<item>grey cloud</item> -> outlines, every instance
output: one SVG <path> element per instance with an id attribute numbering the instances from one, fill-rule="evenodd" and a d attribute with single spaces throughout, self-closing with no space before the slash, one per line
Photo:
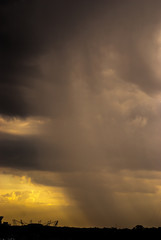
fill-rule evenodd
<path id="1" fill-rule="evenodd" d="M 56 172 L 59 171 L 63 171 L 67 167 L 67 171 L 69 171 L 69 167 L 64 163 L 64 159 L 62 162 L 62 154 L 59 146 L 53 146 L 52 144 L 52 154 L 50 157 L 51 146 L 48 146 L 47 143 L 38 137 L 28 136 L 22 136 L 7 134 L 1 134 L 0 141 L 0 163 L 1 167 L 5 167 L 10 168 L 17 169 L 25 171 L 36 170 L 52 171 Z M 46 154 L 48 154 L 48 158 L 46 158 Z M 65 157 L 63 153 L 63 158 Z"/>
<path id="2" fill-rule="evenodd" d="M 159 46 L 157 42 L 157 35 L 160 29 L 161 16 L 160 12 L 161 2 L 156 0 L 136 1 L 33 1 L 14 1 L 14 3 L 3 4 L 1 11 L 2 15 L 1 46 L 1 73 L 0 114 L 11 117 L 43 116 L 50 120 L 42 127 L 43 131 L 39 138 L 11 136 L 0 136 L 0 166 L 33 171 L 38 170 L 56 172 L 60 174 L 62 180 L 57 183 L 50 178 L 39 179 L 33 176 L 36 182 L 52 185 L 64 184 L 69 195 L 77 201 L 90 220 L 91 224 L 103 224 L 113 222 L 123 217 L 122 205 L 115 196 L 113 182 L 106 185 L 102 183 L 101 173 L 103 169 L 109 169 L 114 173 L 123 169 L 140 170 L 161 170 L 160 159 L 160 105 L 158 98 L 161 87 L 159 77 L 156 72 L 156 57 Z M 143 187 L 148 191 L 149 187 L 146 183 Z M 129 208 L 128 216 L 134 212 Z M 138 188 L 132 184 L 134 190 Z M 66 177 L 67 173 L 71 177 Z M 125 189 L 129 189 L 126 185 Z"/>
<path id="3" fill-rule="evenodd" d="M 1 114 L 12 116 L 49 115 L 55 111 L 56 116 L 62 113 L 67 108 L 71 108 L 70 95 L 71 75 L 74 70 L 76 79 L 81 74 L 85 82 L 95 91 L 101 90 L 105 86 L 101 80 L 101 72 L 103 68 L 113 68 L 120 76 L 124 80 L 136 84 L 146 92 L 157 91 L 160 87 L 159 79 L 154 76 L 150 60 L 147 52 L 151 51 L 155 46 L 153 39 L 154 34 L 158 27 L 159 19 L 159 8 L 160 4 L 157 0 L 153 5 L 152 1 L 132 2 L 125 1 L 123 5 L 116 1 L 87 1 L 89 2 L 59 1 L 34 1 L 30 2 L 24 1 L 15 1 L 14 3 L 8 2 L 8 4 L 3 6 L 1 10 L 2 15 L 1 46 L 1 86 L 2 92 L 0 96 L 1 102 Z M 43 76 L 41 58 L 47 56 L 44 60 L 49 61 L 48 56 L 51 50 L 53 55 L 51 68 L 53 69 L 51 75 L 45 73 Z M 47 84 L 52 84 L 53 92 L 48 94 L 49 89 L 43 87 Z M 111 59 L 108 55 L 116 53 L 116 59 Z M 48 103 L 53 100 L 53 106 L 51 110 Z M 55 95 L 54 99 L 52 99 L 51 95 Z"/>
<path id="4" fill-rule="evenodd" d="M 24 138 L 22 137 L 12 136 L 5 134 L 7 135 L 1 135 L 0 142 L 0 163 L 1 167 L 5 167 L 21 169 L 34 169 L 36 166 L 38 169 L 38 165 L 36 162 L 37 156 L 36 158 L 37 153 L 36 155 L 35 141 L 32 139 Z"/>
<path id="5" fill-rule="evenodd" d="M 1 25 L 1 87 L 3 93 L 0 97 L 2 103 L 0 108 L 1 114 L 12 116 L 20 116 L 24 117 L 32 115 L 45 115 L 48 113 L 42 108 L 37 110 L 37 102 L 41 101 L 41 97 L 37 88 L 35 88 L 35 80 L 37 86 L 37 79 L 39 79 L 40 85 L 42 80 L 41 71 L 39 64 L 39 58 L 53 49 L 55 50 L 56 60 L 60 58 L 61 65 L 64 65 L 63 57 L 60 50 L 62 48 L 66 48 L 66 42 L 71 40 L 74 35 L 77 35 L 78 29 L 80 29 L 83 22 L 88 19 L 88 11 L 95 11 L 98 4 L 94 1 L 87 4 L 84 1 L 75 3 L 74 1 L 67 2 L 65 1 L 57 2 L 59 1 L 34 1 L 30 2 L 26 1 L 7 1 L 7 4 L 4 4 L 1 9 L 1 14 L 2 18 Z M 65 73 L 61 76 L 59 76 L 61 69 L 58 69 L 58 73 L 52 77 L 52 82 L 66 82 L 68 78 Z M 34 93 L 34 99 L 30 100 L 32 90 Z M 59 67 L 59 63 L 55 62 L 57 68 Z M 46 81 L 44 75 L 43 82 Z M 65 56 L 66 59 L 71 56 Z M 14 98 L 17 96 L 18 100 Z"/>

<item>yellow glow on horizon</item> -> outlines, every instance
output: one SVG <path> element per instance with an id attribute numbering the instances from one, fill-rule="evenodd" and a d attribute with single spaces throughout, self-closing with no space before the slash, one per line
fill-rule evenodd
<path id="1" fill-rule="evenodd" d="M 33 183 L 30 178 L 24 175 L 13 175 L 6 170 L 1 169 L 0 176 L 0 197 L 1 215 L 4 216 L 4 221 L 8 221 L 11 225 L 13 219 L 22 219 L 24 223 L 29 223 L 31 219 L 36 223 L 41 219 L 43 224 L 47 223 L 50 220 L 59 220 L 59 226 L 88 226 L 88 221 L 85 216 L 81 210 L 77 205 L 74 200 L 69 199 L 63 187 L 49 186 L 41 185 Z M 44 176 L 45 173 L 37 172 L 40 178 Z"/>
<path id="2" fill-rule="evenodd" d="M 20 176 L 4 175 L 0 174 L 0 187 L 1 191 L 0 198 L 1 203 L 9 203 L 7 204 L 13 203 L 17 205 L 33 206 L 36 204 L 43 206 L 53 206 L 51 205 L 58 206 L 64 206 L 69 205 L 68 201 L 67 201 L 65 196 L 63 193 L 61 188 L 55 187 L 51 187 L 40 185 L 32 184 L 31 179 L 25 176 Z"/>

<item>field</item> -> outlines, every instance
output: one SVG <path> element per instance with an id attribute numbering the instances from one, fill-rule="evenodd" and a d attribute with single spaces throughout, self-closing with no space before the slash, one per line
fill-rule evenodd
<path id="1" fill-rule="evenodd" d="M 128 229 L 106 228 L 81 228 L 59 227 L 44 226 L 39 224 L 29 224 L 31 225 L 23 226 L 5 226 L 1 225 L 0 228 L 0 240 L 40 240 L 71 240 L 94 239 L 99 239 L 97 240 L 106 239 L 118 239 L 122 237 L 124 238 L 122 239 L 137 239 L 135 238 L 143 239 L 148 237 L 151 238 L 158 238 L 161 234 L 161 228 L 145 228 L 141 226 L 138 226 L 132 229 Z"/>

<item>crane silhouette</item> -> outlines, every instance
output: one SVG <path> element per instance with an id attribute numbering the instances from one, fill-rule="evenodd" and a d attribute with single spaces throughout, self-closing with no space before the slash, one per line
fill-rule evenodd
<path id="1" fill-rule="evenodd" d="M 58 224 L 58 220 L 54 221 L 51 221 L 51 220 L 47 222 L 46 226 L 49 226 L 54 225 L 56 227 Z"/>

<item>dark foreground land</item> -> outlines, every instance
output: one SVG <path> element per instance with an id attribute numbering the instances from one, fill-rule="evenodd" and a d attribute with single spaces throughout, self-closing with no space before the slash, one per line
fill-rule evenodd
<path id="1" fill-rule="evenodd" d="M 161 238 L 161 228 L 144 228 L 140 226 L 138 226 L 132 229 L 127 229 L 105 228 L 77 228 L 61 227 L 57 227 L 45 226 L 38 224 L 30 224 L 32 225 L 22 226 L 9 226 L 11 225 L 6 226 L 0 225 L 0 240 L 56 240 L 75 240 L 92 239 L 96 239 L 100 240 L 105 239 L 122 239 L 120 238 L 127 239 L 147 239 L 145 238 L 157 239 Z"/>

